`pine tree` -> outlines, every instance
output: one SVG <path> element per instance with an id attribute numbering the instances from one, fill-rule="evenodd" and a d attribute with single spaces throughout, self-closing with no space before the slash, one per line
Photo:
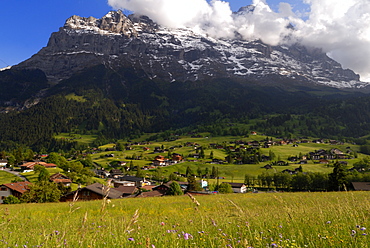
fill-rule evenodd
<path id="1" fill-rule="evenodd" d="M 168 193 L 168 195 L 183 195 L 183 192 L 178 182 L 175 181 L 173 182 L 168 186 L 170 187 Z"/>

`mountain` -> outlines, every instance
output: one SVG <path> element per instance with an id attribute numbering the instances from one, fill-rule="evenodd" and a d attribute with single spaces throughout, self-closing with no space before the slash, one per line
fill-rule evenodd
<path id="1" fill-rule="evenodd" d="M 52 138 L 55 133 L 77 130 L 84 133 L 95 133 L 104 138 L 122 138 L 146 132 L 155 132 L 197 125 L 206 125 L 208 130 L 228 129 L 223 133 L 230 133 L 229 122 L 243 122 L 273 114 L 275 119 L 264 119 L 264 123 L 255 126 L 270 135 L 288 135 L 296 132 L 304 135 L 331 136 L 335 135 L 360 137 L 370 131 L 370 98 L 363 93 L 369 90 L 368 84 L 360 81 L 359 76 L 352 71 L 343 68 L 319 49 L 305 47 L 299 44 L 287 46 L 269 46 L 258 40 L 248 41 L 240 39 L 216 39 L 189 29 L 172 29 L 158 25 L 147 17 L 135 15 L 126 16 L 120 11 L 112 11 L 100 19 L 72 16 L 59 31 L 52 34 L 47 45 L 29 59 L 7 70 L 0 71 L 0 147 L 6 147 L 15 142 L 39 148 L 47 147 L 54 150 L 66 144 L 57 144 Z M 244 8 L 239 11 L 253 11 L 253 8 Z"/>
<path id="2" fill-rule="evenodd" d="M 306 47 L 296 44 L 289 46 L 269 46 L 258 40 L 248 41 L 240 39 L 215 39 L 205 34 L 197 33 L 189 29 L 171 29 L 157 25 L 147 17 L 134 15 L 126 16 L 120 11 L 112 11 L 100 19 L 75 16 L 69 18 L 61 29 L 52 35 L 47 46 L 31 58 L 15 67 L 19 69 L 39 69 L 43 71 L 51 83 L 57 83 L 87 68 L 101 64 L 114 70 L 124 67 L 130 67 L 137 71 L 142 71 L 144 77 L 151 79 L 157 78 L 168 82 L 181 81 L 194 81 L 215 78 L 232 78 L 257 82 L 261 84 L 274 84 L 285 80 L 306 85 L 323 85 L 338 88 L 346 88 L 361 89 L 369 84 L 359 81 L 359 76 L 350 70 L 344 70 L 339 63 L 331 59 L 319 49 Z M 245 11 L 249 8 L 243 8 L 239 11 Z"/>

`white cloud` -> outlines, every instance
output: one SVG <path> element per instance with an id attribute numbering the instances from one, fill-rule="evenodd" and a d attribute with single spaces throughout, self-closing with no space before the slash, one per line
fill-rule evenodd
<path id="1" fill-rule="evenodd" d="M 321 48 L 345 67 L 351 69 L 360 74 L 363 80 L 370 80 L 370 25 L 370 5 L 367 0 L 347 0 L 338 2 L 337 0 L 301 0 L 310 6 L 310 10 L 294 13 L 290 4 L 286 3 L 280 3 L 278 12 L 273 12 L 264 0 L 253 0 L 254 12 L 247 11 L 242 14 L 234 15 L 231 10 L 228 2 L 217 0 L 213 0 L 209 3 L 205 0 L 108 0 L 109 5 L 117 9 L 125 9 L 148 16 L 159 24 L 172 28 L 189 27 L 207 33 L 214 37 L 232 38 L 235 32 L 240 33 L 244 39 L 260 39 L 267 44 L 276 45 L 288 42 L 285 38 L 289 35 L 291 41 L 298 40 L 307 45 Z M 290 22 L 295 26 L 295 31 L 286 28 Z M 306 19 L 301 19 L 302 14 Z"/>

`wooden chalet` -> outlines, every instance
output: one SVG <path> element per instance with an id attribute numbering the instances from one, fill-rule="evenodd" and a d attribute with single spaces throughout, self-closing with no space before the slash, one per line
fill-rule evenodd
<path id="1" fill-rule="evenodd" d="M 133 195 L 138 192 L 138 188 L 135 186 L 124 186 L 122 185 L 114 189 L 120 192 L 122 192 L 122 197 L 126 197 L 132 195 Z"/>
<path id="2" fill-rule="evenodd" d="M 359 191 L 370 191 L 370 182 L 352 182 L 352 187 L 353 185 L 354 190 Z"/>
<path id="3" fill-rule="evenodd" d="M 71 186 L 72 180 L 66 176 L 60 173 L 56 173 L 56 174 L 51 175 L 49 179 L 50 181 L 55 183 L 57 184 L 61 183 L 62 184 L 66 187 L 67 187 Z"/>
<path id="4" fill-rule="evenodd" d="M 11 195 L 16 196 L 14 197 L 20 198 L 25 192 L 29 190 L 29 186 L 33 184 L 29 182 L 16 182 L 18 183 L 14 183 L 2 184 L 0 187 L 0 203 L 3 203 L 3 200 L 7 197 Z"/>
<path id="5" fill-rule="evenodd" d="M 245 193 L 247 192 L 247 188 L 245 184 L 243 183 L 234 183 L 228 182 L 224 182 L 222 183 L 226 183 L 230 185 L 231 186 L 234 193 Z"/>
<path id="6" fill-rule="evenodd" d="M 34 162 L 29 162 L 25 163 L 20 166 L 22 170 L 33 170 L 35 165 L 40 165 L 45 167 L 46 168 L 55 168 L 58 166 L 55 164 L 49 163 L 38 161 Z"/>
<path id="7" fill-rule="evenodd" d="M 107 198 L 110 199 L 117 199 L 122 197 L 123 196 L 123 192 L 121 192 L 113 188 L 109 188 L 109 190 L 107 190 L 103 184 L 98 183 L 94 183 L 94 184 L 88 186 L 69 193 L 61 197 L 60 201 L 66 202 L 67 201 L 73 201 L 76 193 L 77 195 L 77 199 L 78 201 L 82 201 L 99 200 L 104 198 L 105 196 L 106 191 L 107 193 Z"/>

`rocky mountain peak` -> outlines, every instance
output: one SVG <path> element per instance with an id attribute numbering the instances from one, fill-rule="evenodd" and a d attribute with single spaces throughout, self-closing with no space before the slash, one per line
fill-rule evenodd
<path id="1" fill-rule="evenodd" d="M 140 72 L 140 76 L 152 79 L 156 78 L 168 82 L 205 80 L 215 78 L 234 78 L 245 81 L 252 81 L 263 84 L 273 84 L 277 82 L 292 82 L 309 85 L 324 85 L 337 88 L 361 88 L 369 85 L 359 81 L 359 76 L 352 71 L 343 69 L 340 64 L 333 60 L 317 49 L 307 48 L 298 44 L 287 46 L 270 46 L 258 40 L 226 39 L 216 39 L 201 33 L 197 33 L 190 29 L 171 29 L 158 25 L 148 17 L 133 14 L 127 17 L 120 11 L 112 11 L 100 19 L 72 16 L 58 32 L 52 34 L 47 47 L 43 48 L 40 52 L 17 67 L 23 68 L 42 69 L 50 81 L 56 83 L 90 67 L 98 65 L 103 65 L 116 71 L 123 67 L 132 69 Z M 253 6 L 246 6 L 239 11 L 253 11 Z"/>
<path id="2" fill-rule="evenodd" d="M 64 26 L 65 29 L 70 29 L 75 30 L 96 32 L 102 34 L 116 34 L 123 35 L 129 37 L 133 36 L 137 36 L 138 34 L 131 20 L 128 18 L 120 11 L 112 11 L 100 19 L 97 19 L 93 17 L 83 18 L 85 17 L 80 17 L 75 15 L 69 18 L 66 22 Z"/>

